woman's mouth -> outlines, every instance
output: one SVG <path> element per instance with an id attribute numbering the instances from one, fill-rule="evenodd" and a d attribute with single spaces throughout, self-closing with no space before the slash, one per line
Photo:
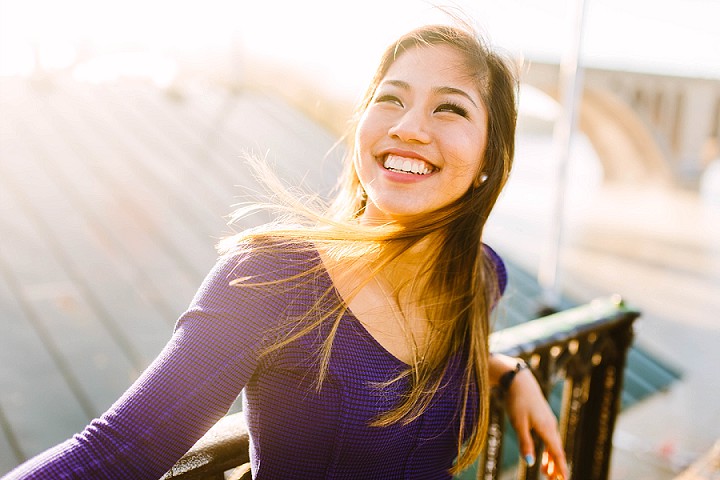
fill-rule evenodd
<path id="1" fill-rule="evenodd" d="M 426 175 L 434 171 L 435 167 L 419 159 L 404 157 L 392 154 L 388 154 L 383 163 L 384 168 L 391 171 L 400 173 L 420 175 Z"/>

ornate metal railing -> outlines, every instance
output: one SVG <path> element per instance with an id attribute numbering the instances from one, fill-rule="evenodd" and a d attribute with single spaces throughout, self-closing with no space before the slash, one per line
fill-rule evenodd
<path id="1" fill-rule="evenodd" d="M 619 297 L 612 297 L 567 310 L 497 332 L 491 338 L 491 350 L 526 359 L 547 396 L 558 383 L 563 383 L 563 395 L 559 421 L 572 478 L 587 480 L 603 480 L 608 478 L 613 430 L 619 407 L 626 356 L 633 337 L 633 323 L 640 313 L 625 306 Z M 237 414 L 224 418 L 184 456 L 162 479 L 211 480 L 250 478 L 244 467 L 231 474 L 225 472 L 248 462 L 248 436 L 242 416 Z M 502 402 L 494 397 L 491 403 L 491 417 L 486 450 L 478 464 L 477 478 L 483 480 L 498 479 L 503 468 L 502 456 L 506 421 Z M 539 461 L 533 468 L 518 460 L 517 480 L 532 480 L 540 478 Z M 542 445 L 537 441 L 536 452 L 542 452 Z"/>
<path id="2" fill-rule="evenodd" d="M 633 338 L 633 323 L 640 313 L 626 307 L 619 297 L 596 300 L 588 304 L 561 312 L 497 332 L 491 339 L 491 348 L 496 351 L 526 359 L 547 396 L 558 382 L 563 382 L 562 406 L 559 414 L 560 428 L 572 478 L 587 480 L 603 480 L 608 478 L 613 432 L 621 397 L 623 373 L 628 350 Z M 484 466 L 478 474 L 479 479 L 487 480 L 497 478 L 502 464 L 502 451 L 505 421 L 503 405 L 494 397 L 492 405 L 486 452 L 480 463 Z M 539 462 L 532 468 L 519 461 L 517 479 L 540 479 Z M 542 451 L 539 441 L 535 451 Z"/>

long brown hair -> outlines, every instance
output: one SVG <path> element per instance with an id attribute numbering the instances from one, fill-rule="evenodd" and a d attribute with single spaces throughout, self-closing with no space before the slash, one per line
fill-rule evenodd
<path id="1" fill-rule="evenodd" d="M 490 312 L 499 295 L 495 267 L 482 245 L 484 226 L 510 173 L 514 154 L 517 82 L 508 61 L 487 47 L 471 29 L 432 24 L 407 33 L 387 49 L 363 99 L 356 110 L 355 121 L 347 136 L 349 143 L 344 168 L 333 203 L 325 212 L 318 212 L 290 199 L 290 210 L 305 218 L 306 227 L 301 228 L 272 226 L 231 238 L 224 246 L 236 246 L 241 239 L 273 239 L 272 245 L 278 246 L 277 240 L 285 239 L 284 246 L 301 239 L 320 245 L 347 265 L 367 264 L 368 254 L 372 254 L 372 273 L 382 271 L 403 253 L 430 235 L 434 238 L 434 247 L 428 255 L 414 284 L 409 286 L 429 322 L 429 333 L 424 357 L 414 359 L 408 370 L 388 383 L 407 377 L 411 386 L 395 408 L 377 418 L 373 425 L 382 426 L 398 422 L 410 422 L 423 413 L 440 387 L 446 369 L 453 354 L 462 351 L 467 359 L 460 396 L 458 458 L 451 472 L 456 473 L 468 467 L 482 450 L 488 423 L 489 394 L 488 363 L 489 349 L 488 345 Z M 479 177 L 463 196 L 451 204 L 410 224 L 365 228 L 355 221 L 365 207 L 366 197 L 355 169 L 355 132 L 358 120 L 370 104 L 378 86 L 395 60 L 408 50 L 433 45 L 448 45 L 462 53 L 467 74 L 475 81 L 488 115 L 487 145 L 478 175 L 486 175 L 482 182 Z M 277 349 L 329 320 L 336 322 L 334 332 L 345 308 L 342 304 L 336 311 L 305 319 L 303 326 L 292 335 L 270 349 Z M 332 333 L 325 341 L 321 354 L 319 386 L 324 378 L 334 337 Z M 466 425 L 468 402 L 473 398 L 481 399 L 477 417 L 471 425 Z"/>

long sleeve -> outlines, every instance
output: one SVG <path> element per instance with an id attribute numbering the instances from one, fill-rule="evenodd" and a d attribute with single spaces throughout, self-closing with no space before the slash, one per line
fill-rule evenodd
<path id="1" fill-rule="evenodd" d="M 187 311 L 178 320 L 173 336 L 156 359 L 118 401 L 100 418 L 93 421 L 79 434 L 30 460 L 9 473 L 3 480 L 48 479 L 156 479 L 166 472 L 214 423 L 225 414 L 257 367 L 259 353 L 276 321 L 283 313 L 283 302 L 256 289 L 230 286 L 230 281 L 239 277 L 254 277 L 261 281 L 270 281 L 288 273 L 250 253 L 222 259 L 206 278 Z"/>

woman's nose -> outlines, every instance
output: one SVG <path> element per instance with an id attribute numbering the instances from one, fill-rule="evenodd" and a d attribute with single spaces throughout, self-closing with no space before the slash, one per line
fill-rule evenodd
<path id="1" fill-rule="evenodd" d="M 429 143 L 430 139 L 430 134 L 428 130 L 427 120 L 422 112 L 418 109 L 408 109 L 393 123 L 388 132 L 389 136 L 408 143 Z"/>

